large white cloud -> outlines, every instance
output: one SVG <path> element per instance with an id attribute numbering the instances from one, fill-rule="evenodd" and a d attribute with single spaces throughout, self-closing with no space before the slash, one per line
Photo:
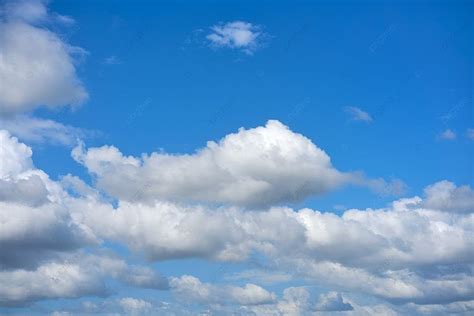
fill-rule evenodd
<path id="1" fill-rule="evenodd" d="M 153 205 L 138 203 L 121 202 L 117 208 L 93 199 L 76 200 L 70 208 L 82 216 L 82 221 L 98 235 L 108 239 L 121 241 L 151 259 L 157 260 L 195 257 L 222 260 L 245 260 L 251 254 L 256 252 L 265 255 L 274 263 L 275 269 L 328 286 L 374 295 L 395 302 L 406 302 L 431 303 L 437 301 L 449 302 L 469 299 L 474 296 L 473 278 L 470 274 L 474 259 L 473 214 L 463 214 L 425 209 L 423 199 L 417 197 L 396 201 L 389 208 L 374 210 L 348 210 L 342 216 L 305 209 L 297 211 L 287 208 L 275 208 L 259 212 L 249 212 L 242 209 L 221 207 L 216 209 L 198 206 L 185 206 L 168 202 L 157 202 Z"/>
<path id="2" fill-rule="evenodd" d="M 3 285 L 0 288 L 0 306 L 4 306 L 25 305 L 38 300 L 45 299 L 64 298 L 79 297 L 85 295 L 106 295 L 106 289 L 102 275 L 106 272 L 104 269 L 111 269 L 106 261 L 102 261 L 98 258 L 94 257 L 83 257 L 79 256 L 70 258 L 63 260 L 58 260 L 45 263 L 31 270 L 22 269 L 8 270 L 0 271 L 0 283 Z"/>
<path id="3" fill-rule="evenodd" d="M 74 55 L 85 53 L 82 49 L 72 46 L 65 42 L 56 34 L 40 26 L 45 20 L 51 19 L 47 9 L 42 1 L 21 1 L 17 2 L 7 2 L 0 10 L 0 114 L 15 114 L 30 111 L 40 106 L 46 106 L 52 108 L 68 105 L 78 105 L 87 99 L 88 95 L 76 73 Z"/>
<path id="4" fill-rule="evenodd" d="M 83 147 L 76 147 L 72 154 L 74 158 L 86 166 L 89 171 L 97 177 L 97 186 L 115 197 L 129 201 L 152 201 L 158 199 L 213 202 L 252 206 L 273 204 L 300 200 L 310 195 L 320 195 L 345 183 L 360 181 L 359 177 L 353 174 L 340 172 L 332 166 L 329 156 L 303 135 L 292 132 L 289 128 L 277 121 L 269 121 L 265 126 L 246 130 L 242 128 L 236 133 L 227 135 L 217 143 L 210 140 L 206 147 L 191 155 L 175 155 L 160 153 L 145 154 L 140 158 L 124 156 L 118 149 L 112 146 L 105 146 L 98 148 L 91 148 L 86 151 Z"/>
<path id="5" fill-rule="evenodd" d="M 248 211 L 245 207 L 186 204 L 153 198 L 121 200 L 116 205 L 103 198 L 97 189 L 89 187 L 76 177 L 66 175 L 61 182 L 52 181 L 43 171 L 36 169 L 31 158 L 32 150 L 3 130 L 0 134 L 0 176 L 5 194 L 0 195 L 0 220 L 3 225 L 0 237 L 2 248 L 2 279 L 13 286 L 1 293 L 2 305 L 17 304 L 43 299 L 61 297 L 53 282 L 50 289 L 40 293 L 38 288 L 23 282 L 27 277 L 42 283 L 46 272 L 62 264 L 61 257 L 102 240 L 121 243 L 152 260 L 199 258 L 227 261 L 245 260 L 254 253 L 267 257 L 275 272 L 339 291 L 347 291 L 376 297 L 396 303 L 437 304 L 474 300 L 474 281 L 472 274 L 474 251 L 474 213 L 470 207 L 471 188 L 442 181 L 427 187 L 424 196 L 398 200 L 383 209 L 347 210 L 341 216 L 309 209 L 295 210 L 283 207 L 264 208 L 257 212 Z M 229 135 L 218 144 L 212 143 L 198 154 L 180 157 L 157 154 L 141 159 L 125 157 L 116 149 L 109 147 L 83 152 L 76 148 L 76 157 L 91 170 L 107 177 L 112 165 L 112 172 L 127 174 L 122 167 L 136 168 L 144 176 L 145 161 L 155 155 L 163 155 L 163 159 L 199 161 L 201 156 L 213 155 L 214 160 L 226 165 L 237 174 L 268 179 L 273 170 L 270 164 L 289 166 L 285 176 L 301 173 L 291 163 L 304 156 L 310 168 L 321 168 L 332 174 L 342 174 L 331 167 L 328 157 L 308 140 L 275 122 L 276 132 L 289 136 L 288 145 L 279 137 L 265 139 L 273 128 L 263 127 Z M 186 285 L 194 284 L 201 290 L 191 293 L 222 292 L 220 301 L 244 306 L 278 304 L 267 291 L 255 285 L 217 287 L 189 277 L 171 278 L 170 282 L 151 269 L 143 267 L 128 267 L 123 263 L 117 263 L 100 270 L 130 286 L 158 289 L 170 289 L 179 295 L 178 289 L 190 289 Z M 97 284 L 85 277 L 87 291 L 64 287 L 65 297 L 99 293 Z M 91 264 L 77 260 L 77 267 L 86 274 L 100 276 L 86 269 Z M 345 301 L 336 295 L 331 302 L 344 305 Z M 241 153 L 245 147 L 254 148 L 246 155 Z M 257 160 L 257 168 L 252 169 L 252 157 Z M 255 158 L 264 155 L 265 164 Z M 331 308 L 322 304 L 314 309 Z M 287 146 L 293 146 L 292 151 L 284 151 Z M 204 295 L 212 301 L 217 296 Z M 147 167 L 160 169 L 160 164 Z M 170 184 L 178 187 L 170 176 Z M 81 285 L 82 278 L 74 279 Z M 273 141 L 275 145 L 262 146 Z M 310 149 L 301 150 L 304 144 Z"/>
<path id="6" fill-rule="evenodd" d="M 0 266 L 14 267 L 19 266 L 34 266 L 38 260 L 48 257 L 54 253 L 76 249 L 98 242 L 90 229 L 72 218 L 64 202 L 66 194 L 58 183 L 51 181 L 46 173 L 34 167 L 31 158 L 32 152 L 29 147 L 19 142 L 6 131 L 0 130 L 0 221 L 1 225 L 0 236 L 1 253 L 0 258 Z"/>
<path id="7" fill-rule="evenodd" d="M 113 290 L 108 283 L 108 279 L 111 278 L 131 287 L 159 290 L 165 290 L 169 289 L 168 279 L 161 276 L 149 267 L 137 265 L 130 265 L 122 259 L 103 253 L 94 254 L 82 251 L 65 253 L 50 260 L 46 261 L 31 269 L 22 268 L 8 269 L 0 269 L 0 306 L 24 306 L 40 300 L 62 298 L 72 298 L 86 296 L 99 296 L 103 297 L 111 294 Z"/>

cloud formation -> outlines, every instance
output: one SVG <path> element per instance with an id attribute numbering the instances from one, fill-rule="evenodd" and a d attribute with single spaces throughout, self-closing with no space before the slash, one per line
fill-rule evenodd
<path id="1" fill-rule="evenodd" d="M 74 106 L 80 104 L 86 100 L 88 95 L 76 73 L 75 62 L 75 56 L 85 54 L 85 51 L 80 48 L 72 46 L 65 42 L 56 34 L 41 26 L 43 22 L 58 17 L 50 14 L 42 1 L 20 1 L 18 2 L 7 2 L 0 10 L 0 72 L 0 115 L 12 115 L 30 111 L 38 107 L 43 106 L 54 108 L 70 105 Z M 66 17 L 62 17 L 61 22 Z"/>
<path id="2" fill-rule="evenodd" d="M 305 306 L 313 310 L 353 308 L 360 311 L 359 307 L 338 294 L 329 294 L 307 306 L 301 303 L 305 294 L 299 290 L 287 291 L 282 300 L 253 282 L 243 286 L 207 284 L 190 275 L 163 277 L 153 269 L 141 266 L 130 266 L 122 261 L 105 256 L 80 256 L 81 249 L 104 241 L 117 242 L 153 261 L 172 259 L 199 258 L 230 262 L 243 262 L 254 254 L 265 257 L 269 265 L 263 272 L 285 275 L 330 289 L 367 295 L 396 304 L 435 305 L 474 300 L 474 280 L 471 273 L 474 255 L 472 190 L 466 186 L 458 186 L 445 180 L 426 187 L 423 197 L 400 199 L 383 209 L 347 210 L 340 215 L 309 209 L 296 210 L 286 207 L 273 207 L 250 211 L 244 207 L 229 205 L 217 207 L 206 205 L 179 203 L 157 199 L 132 201 L 120 199 L 116 205 L 103 198 L 98 189 L 90 187 L 78 178 L 70 175 L 57 182 L 50 180 L 48 175 L 33 166 L 31 149 L 3 130 L 0 145 L 0 179 L 12 193 L 1 196 L 0 219 L 6 225 L 0 236 L 2 248 L 1 277 L 10 287 L 0 292 L 1 305 L 19 305 L 43 299 L 107 294 L 104 278 L 111 277 L 128 286 L 171 291 L 178 298 L 191 298 L 200 305 L 239 306 L 254 310 L 278 306 L 283 311 Z M 229 135 L 218 144 L 213 142 L 196 156 L 208 150 L 224 155 L 231 148 L 232 157 L 241 147 L 262 148 L 262 143 L 254 139 L 264 139 L 270 142 L 270 156 L 285 166 L 285 160 L 278 156 L 285 152 L 281 144 L 292 147 L 288 157 L 306 156 L 308 160 L 327 157 L 308 140 L 276 123 L 276 131 L 267 132 L 268 126 Z M 127 165 L 143 167 L 138 158 L 124 156 L 107 147 L 81 160 L 93 170 L 100 170 L 109 163 L 118 163 L 122 172 Z M 273 133 L 289 136 L 286 142 L 271 143 Z M 261 153 L 249 152 L 257 156 L 239 157 L 247 170 L 252 157 L 260 157 Z M 45 284 L 47 290 L 28 283 L 27 278 Z M 60 278 L 61 288 L 49 280 Z M 64 265 L 70 269 L 63 274 Z"/>
<path id="3" fill-rule="evenodd" d="M 179 299 L 187 303 L 207 303 L 205 304 L 215 303 L 223 305 L 227 304 L 248 305 L 258 305 L 271 303 L 276 300 L 276 295 L 254 284 L 247 284 L 242 287 L 226 285 L 228 286 L 218 286 L 207 283 L 203 283 L 198 279 L 192 276 L 186 275 L 177 278 L 172 278 L 170 283 L 173 294 Z"/>
<path id="4" fill-rule="evenodd" d="M 227 135 L 218 142 L 209 141 L 206 146 L 193 154 L 177 155 L 156 152 L 139 157 L 125 156 L 115 146 L 107 146 L 85 149 L 83 145 L 77 146 L 72 152 L 72 157 L 87 168 L 96 180 L 96 186 L 116 198 L 130 202 L 143 202 L 152 203 L 157 200 L 184 202 L 198 202 L 244 206 L 250 208 L 289 203 L 301 201 L 311 196 L 320 196 L 346 184 L 365 186 L 378 193 L 385 195 L 401 195 L 406 187 L 399 179 L 388 182 L 383 179 L 371 179 L 358 172 L 342 172 L 333 167 L 329 156 L 303 135 L 294 132 L 277 120 L 269 120 L 265 126 L 248 129 L 240 128 L 238 132 Z"/>
<path id="5" fill-rule="evenodd" d="M 438 139 L 445 140 L 455 140 L 457 136 L 455 132 L 450 129 L 447 129 L 442 132 L 438 134 Z"/>
<path id="6" fill-rule="evenodd" d="M 224 47 L 233 49 L 237 49 L 249 55 L 253 54 L 260 45 L 260 39 L 262 38 L 263 34 L 260 27 L 248 22 L 240 21 L 235 21 L 222 24 L 211 26 L 212 33 L 208 34 L 206 37 L 214 47 Z"/>
<path id="7" fill-rule="evenodd" d="M 277 121 L 271 120 L 264 126 L 246 130 L 242 128 L 236 133 L 229 134 L 218 142 L 209 141 L 206 147 L 190 155 L 175 155 L 160 153 L 145 154 L 140 158 L 125 156 L 114 146 L 105 146 L 98 148 L 90 148 L 86 151 L 83 147 L 76 147 L 72 154 L 74 159 L 84 165 L 97 178 L 97 186 L 117 198 L 131 202 L 146 201 L 151 202 L 157 199 L 181 201 L 192 201 L 240 205 L 249 207 L 298 201 L 312 195 L 321 195 L 346 183 L 361 180 L 355 175 L 338 171 L 332 166 L 329 156 L 303 135 L 292 132 L 288 127 Z"/>
<path id="8" fill-rule="evenodd" d="M 73 219 L 64 205 L 65 194 L 59 184 L 51 181 L 46 173 L 34 167 L 31 158 L 32 152 L 30 148 L 19 142 L 6 131 L 0 130 L 0 189 L 0 220 L 2 227 L 0 234 L 0 243 L 2 250 L 0 257 L 0 267 L 34 266 L 40 261 L 54 253 L 76 249 L 96 242 L 94 235 L 84 226 Z"/>
<path id="9" fill-rule="evenodd" d="M 22 140 L 30 143 L 43 144 L 45 143 L 50 144 L 64 145 L 71 146 L 76 145 L 79 139 L 83 139 L 93 134 L 93 133 L 76 127 L 68 126 L 52 120 L 46 119 L 42 119 L 24 115 L 18 115 L 13 117 L 0 117 L 0 129 L 8 130 L 9 132 Z"/>

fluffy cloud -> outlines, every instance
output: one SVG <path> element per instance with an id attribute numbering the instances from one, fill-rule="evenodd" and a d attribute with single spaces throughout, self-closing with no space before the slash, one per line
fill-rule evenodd
<path id="1" fill-rule="evenodd" d="M 97 181 L 96 186 L 114 197 L 127 202 L 147 202 L 152 203 L 157 200 L 163 200 L 183 202 L 200 202 L 237 205 L 253 208 L 300 201 L 312 195 L 322 195 L 347 183 L 364 186 L 380 194 L 397 195 L 404 192 L 405 184 L 399 180 L 388 182 L 382 179 L 371 179 L 358 172 L 342 172 L 333 167 L 329 156 L 303 135 L 294 132 L 278 121 L 270 120 L 265 126 L 249 129 L 240 128 L 237 133 L 228 134 L 218 142 L 209 141 L 206 146 L 193 154 L 177 155 L 155 152 L 149 155 L 143 153 L 141 157 L 125 156 L 115 146 L 107 146 L 85 149 L 83 145 L 77 146 L 72 152 L 73 158 L 85 166 Z"/>
<path id="2" fill-rule="evenodd" d="M 115 205 L 102 197 L 99 191 L 71 175 L 64 177 L 61 182 L 52 181 L 44 172 L 34 167 L 31 149 L 5 131 L 0 131 L 0 180 L 4 194 L 0 195 L 1 247 L 1 284 L 12 284 L 0 294 L 2 305 L 22 304 L 42 299 L 104 293 L 103 276 L 110 276 L 129 286 L 156 289 L 171 289 L 178 299 L 186 297 L 202 304 L 246 306 L 280 305 L 281 311 L 302 308 L 304 299 L 289 299 L 298 295 L 289 291 L 282 303 L 271 293 L 252 283 L 244 286 L 208 284 L 190 276 L 164 278 L 151 269 L 115 260 L 72 259 L 66 264 L 65 257 L 83 247 L 103 240 L 122 243 L 151 260 L 201 258 L 225 261 L 243 261 L 255 253 L 265 257 L 272 266 L 271 272 L 288 275 L 335 290 L 369 295 L 395 303 L 435 304 L 468 301 L 474 298 L 474 280 L 472 276 L 474 250 L 472 189 L 442 181 L 427 187 L 424 196 L 398 200 L 383 209 L 347 210 L 341 216 L 310 209 L 295 210 L 283 207 L 264 208 L 253 212 L 243 207 L 187 204 L 157 199 L 120 199 Z M 85 152 L 77 148 L 74 155 L 93 172 L 101 176 L 145 176 L 150 190 L 167 185 L 147 170 L 157 170 L 165 174 L 172 165 L 180 172 L 196 171 L 195 165 L 206 165 L 210 162 L 232 175 L 230 185 L 242 174 L 253 179 L 266 179 L 280 192 L 274 177 L 285 176 L 297 182 L 306 169 L 345 176 L 332 168 L 328 157 L 306 138 L 292 132 L 277 122 L 270 122 L 267 126 L 231 134 L 218 143 L 211 143 L 195 155 L 179 156 L 156 154 L 142 158 L 126 157 L 111 146 Z M 350 304 L 357 310 L 357 306 L 337 295 L 328 295 L 326 306 Z M 52 274 L 55 278 L 64 274 L 64 283 L 46 281 Z M 153 159 L 165 161 L 165 170 L 160 163 L 147 165 Z M 177 187 L 174 177 L 168 176 L 171 188 Z M 274 171 L 275 166 L 287 166 L 288 170 Z M 323 309 L 322 305 L 317 307 L 313 301 L 308 307 Z M 64 265 L 73 267 L 63 274 Z M 207 189 L 220 186 L 213 182 Z M 36 281 L 31 284 L 24 281 L 28 278 Z M 37 284 L 46 284 L 44 291 Z M 80 284 L 79 289 L 69 284 Z M 248 153 L 241 148 L 251 148 Z"/>
<path id="3" fill-rule="evenodd" d="M 186 275 L 178 278 L 172 278 L 170 281 L 171 289 L 174 295 L 179 299 L 188 303 L 193 302 L 211 304 L 209 303 L 222 304 L 253 305 L 267 304 L 276 300 L 276 295 L 254 284 L 247 284 L 243 287 L 224 285 L 219 286 L 207 283 L 203 283 L 198 279 L 192 276 Z"/>
<path id="4" fill-rule="evenodd" d="M 92 254 L 81 251 L 77 251 L 57 256 L 40 264 L 34 268 L 20 268 L 0 270 L 0 281 L 3 286 L 0 289 L 0 306 L 24 306 L 39 300 L 61 298 L 72 298 L 90 295 L 103 297 L 112 294 L 106 281 L 110 277 L 132 287 L 161 290 L 169 289 L 168 280 L 150 268 L 143 266 L 130 266 L 123 260 L 105 253 Z"/>
<path id="5" fill-rule="evenodd" d="M 77 77 L 74 62 L 74 55 L 85 53 L 82 49 L 71 46 L 60 39 L 58 35 L 38 25 L 50 17 L 44 4 L 40 1 L 8 2 L 0 11 L 0 82 L 0 114 L 13 114 L 30 111 L 39 106 L 46 106 L 52 108 L 68 105 L 76 105 L 82 103 L 88 96 L 86 91 Z"/>
<path id="6" fill-rule="evenodd" d="M 97 177 L 97 186 L 115 197 L 132 202 L 162 199 L 185 201 L 198 201 L 252 206 L 297 201 L 311 195 L 319 195 L 351 181 L 356 181 L 356 175 L 340 172 L 332 166 L 329 156 L 304 136 L 293 132 L 278 121 L 269 121 L 265 126 L 247 130 L 241 129 L 236 133 L 228 135 L 217 143 L 210 141 L 206 147 L 191 155 L 173 155 L 162 153 L 154 153 L 137 158 L 124 156 L 118 149 L 112 146 L 105 146 L 98 148 L 91 148 L 86 151 L 81 147 L 76 147 L 72 156 Z"/>
<path id="7" fill-rule="evenodd" d="M 346 311 L 353 310 L 353 308 L 351 304 L 344 301 L 344 300 L 341 294 L 337 292 L 328 292 L 330 293 L 323 294 L 319 297 L 319 301 L 317 303 L 315 307 L 316 310 L 321 311 Z"/>
<path id="8" fill-rule="evenodd" d="M 267 211 L 250 212 L 237 208 L 223 208 L 213 209 L 197 206 L 187 206 L 166 202 L 157 202 L 153 205 L 121 202 L 115 209 L 107 204 L 92 200 L 78 201 L 71 207 L 81 214 L 83 223 L 103 238 L 122 241 L 151 259 L 159 260 L 174 258 L 197 257 L 221 260 L 245 260 L 251 253 L 260 252 L 273 262 L 277 271 L 292 271 L 293 276 L 298 276 L 324 285 L 373 295 L 395 302 L 415 302 L 424 304 L 436 301 L 449 302 L 468 299 L 474 295 L 473 279 L 470 275 L 474 256 L 473 215 L 426 209 L 422 198 L 415 197 L 394 202 L 389 208 L 376 210 L 348 210 L 342 216 L 306 209 L 297 211 L 287 208 L 273 208 Z"/>
<path id="9" fill-rule="evenodd" d="M 239 21 L 224 23 L 226 24 L 215 25 L 211 27 L 212 32 L 206 36 L 213 46 L 220 47 L 224 47 L 241 50 L 247 54 L 253 54 L 260 44 L 260 40 L 263 35 L 259 27 L 247 22 Z"/>
<path id="10" fill-rule="evenodd" d="M 327 312 L 350 311 L 354 309 L 351 304 L 345 301 L 340 293 L 336 292 L 330 292 L 325 294 L 321 294 L 317 302 L 312 298 L 310 292 L 304 287 L 291 287 L 283 290 L 283 298 L 276 303 L 276 308 L 281 315 L 305 315 L 312 314 L 317 311 Z"/>
<path id="11" fill-rule="evenodd" d="M 148 312 L 152 308 L 152 304 L 149 302 L 144 300 L 128 297 L 124 298 L 123 298 L 118 301 L 119 304 L 124 310 L 127 314 L 135 315 L 140 315 L 140 314 Z"/>
<path id="12" fill-rule="evenodd" d="M 441 181 L 427 187 L 424 191 L 426 196 L 424 204 L 427 208 L 442 210 L 449 212 L 465 212 L 474 213 L 474 191 L 468 186 L 463 186 L 457 187 L 454 183 L 447 181 Z"/>
<path id="13" fill-rule="evenodd" d="M 96 238 L 88 228 L 72 218 L 63 202 L 65 195 L 60 185 L 50 180 L 48 176 L 42 171 L 34 168 L 31 158 L 32 152 L 30 148 L 19 142 L 6 131 L 0 130 L 0 137 L 0 190 L 0 220 L 2 227 L 0 234 L 0 243 L 2 250 L 0 257 L 0 266 L 12 267 L 16 266 L 35 265 L 38 260 L 43 259 L 58 251 L 73 250 L 85 245 L 96 243 Z"/>
<path id="14" fill-rule="evenodd" d="M 103 267 L 97 259 L 88 257 L 85 258 L 75 257 L 67 260 L 48 262 L 39 266 L 33 270 L 17 269 L 0 271 L 0 283 L 5 286 L 0 287 L 0 306 L 7 306 L 22 305 L 43 299 L 68 298 L 79 297 L 85 295 L 106 295 L 106 290 L 102 276 L 103 272 Z"/>

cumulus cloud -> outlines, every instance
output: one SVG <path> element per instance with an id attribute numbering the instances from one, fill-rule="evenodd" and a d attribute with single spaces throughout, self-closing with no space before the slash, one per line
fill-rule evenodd
<path id="1" fill-rule="evenodd" d="M 445 180 L 436 183 L 425 188 L 424 192 L 425 196 L 424 205 L 428 208 L 446 211 L 447 212 L 455 212 L 474 213 L 474 191 L 467 185 L 457 187 L 454 183 Z"/>
<path id="2" fill-rule="evenodd" d="M 168 290 L 168 280 L 162 277 L 149 267 L 141 266 L 130 266 L 123 260 L 105 253 L 92 254 L 81 251 L 76 251 L 57 256 L 40 264 L 34 268 L 17 268 L 0 270 L 0 282 L 4 285 L 0 289 L 0 306 L 24 306 L 40 300 L 60 298 L 73 298 L 85 296 L 96 296 L 105 297 L 112 293 L 107 281 L 109 277 L 133 287 L 161 290 Z"/>
<path id="3" fill-rule="evenodd" d="M 63 203 L 64 192 L 58 184 L 50 180 L 47 174 L 33 166 L 31 158 L 32 152 L 29 147 L 19 142 L 6 131 L 0 130 L 0 189 L 0 220 L 2 227 L 0 234 L 0 243 L 2 250 L 0 257 L 0 266 L 13 266 L 34 265 L 38 260 L 55 252 L 75 249 L 96 242 L 95 237 L 89 229 L 72 218 Z"/>
<path id="4" fill-rule="evenodd" d="M 347 210 L 342 216 L 306 209 L 297 211 L 287 208 L 273 208 L 267 211 L 250 212 L 237 208 L 223 208 L 213 209 L 197 206 L 186 206 L 165 202 L 158 202 L 153 205 L 121 202 L 115 209 L 107 204 L 88 200 L 86 204 L 77 201 L 72 207 L 82 213 L 84 223 L 103 238 L 120 241 L 155 260 L 192 257 L 209 258 L 220 260 L 245 260 L 251 253 L 258 252 L 273 260 L 281 271 L 291 271 L 293 276 L 297 275 L 330 287 L 337 287 L 381 297 L 396 302 L 416 302 L 425 304 L 437 300 L 453 301 L 469 299 L 474 293 L 473 280 L 469 273 L 474 258 L 473 217 L 469 214 L 426 209 L 422 198 L 396 200 L 389 208 L 376 210 Z"/>
<path id="5" fill-rule="evenodd" d="M 18 2 L 7 2 L 0 10 L 0 82 L 0 114 L 9 115 L 30 111 L 40 106 L 55 108 L 67 105 L 77 105 L 85 101 L 88 95 L 76 73 L 75 64 L 75 55 L 84 54 L 84 50 L 70 45 L 62 40 L 58 35 L 41 26 L 41 22 L 49 19 L 50 15 L 42 1 L 20 1 Z"/>
<path id="6" fill-rule="evenodd" d="M 278 301 L 276 308 L 278 312 L 284 315 L 301 315 L 308 314 L 312 310 L 314 305 L 311 301 L 310 293 L 303 287 L 292 287 L 286 288 L 283 292 L 283 298 Z"/>
<path id="7" fill-rule="evenodd" d="M 223 24 L 211 26 L 212 33 L 208 34 L 206 37 L 214 47 L 225 47 L 233 49 L 237 49 L 247 54 L 253 54 L 260 45 L 263 34 L 260 27 L 248 22 L 240 21 L 236 21 Z"/>
<path id="8" fill-rule="evenodd" d="M 369 113 L 366 112 L 357 107 L 349 106 L 345 107 L 344 106 L 344 111 L 350 116 L 351 120 L 358 121 L 360 121 L 368 123 L 372 122 L 372 118 Z"/>
<path id="9" fill-rule="evenodd" d="M 127 314 L 134 315 L 139 315 L 143 313 L 145 313 L 151 310 L 153 305 L 149 302 L 141 299 L 139 299 L 128 297 L 120 299 L 119 299 L 118 303 L 123 309 Z"/>
<path id="10" fill-rule="evenodd" d="M 348 311 L 353 310 L 352 304 L 345 302 L 341 294 L 333 291 L 325 294 L 321 294 L 317 303 L 315 309 L 319 311 Z"/>
<path id="11" fill-rule="evenodd" d="M 174 295 L 179 299 L 188 303 L 196 302 L 199 303 L 206 303 L 248 305 L 257 305 L 271 303 L 276 300 L 276 295 L 267 291 L 259 286 L 252 284 L 246 284 L 245 286 L 241 287 L 230 285 L 222 285 L 220 286 L 208 283 L 203 283 L 198 279 L 192 276 L 186 275 L 177 278 L 172 278 L 170 281 L 171 289 Z"/>
<path id="12" fill-rule="evenodd" d="M 318 300 L 316 301 L 306 287 L 291 287 L 285 289 L 283 292 L 283 298 L 276 303 L 276 308 L 279 312 L 279 315 L 307 315 L 312 314 L 317 311 L 326 312 L 335 312 L 350 311 L 354 309 L 351 304 L 345 301 L 340 293 L 334 291 L 325 294 L 321 294 Z"/>
<path id="13" fill-rule="evenodd" d="M 100 265 L 95 265 L 98 263 L 96 258 L 88 258 L 84 259 L 78 258 L 72 258 L 68 260 L 48 262 L 39 266 L 33 270 L 20 269 L 0 271 L 0 283 L 5 286 L 0 287 L 0 306 L 7 306 L 24 305 L 38 300 L 60 298 L 72 298 L 87 295 L 106 295 L 106 289 L 101 276 L 103 272 Z"/>
<path id="14" fill-rule="evenodd" d="M 82 147 L 76 147 L 72 153 L 74 159 L 83 164 L 97 179 L 97 186 L 115 197 L 131 202 L 144 201 L 150 202 L 159 199 L 253 206 L 299 201 L 311 195 L 320 195 L 349 182 L 360 182 L 361 178 L 351 173 L 340 172 L 332 166 L 329 156 L 304 136 L 293 132 L 286 126 L 277 121 L 270 120 L 265 126 L 246 130 L 242 128 L 236 133 L 227 135 L 217 143 L 212 141 L 208 142 L 206 147 L 190 155 L 174 155 L 162 153 L 143 154 L 141 158 L 125 156 L 114 146 L 105 146 L 86 150 Z"/>
<path id="15" fill-rule="evenodd" d="M 6 227 L 0 232 L 2 284 L 12 284 L 0 294 L 3 305 L 16 305 L 43 299 L 103 293 L 103 278 L 108 275 L 129 286 L 162 290 L 170 289 L 178 299 L 186 297 L 202 304 L 209 304 L 262 307 L 280 304 L 282 310 L 300 308 L 292 297 L 305 297 L 304 293 L 297 294 L 288 292 L 286 302 L 279 302 L 274 294 L 252 283 L 242 286 L 205 283 L 191 276 L 164 278 L 151 269 L 115 260 L 68 259 L 73 268 L 64 274 L 65 279 L 83 286 L 79 289 L 63 284 L 64 296 L 60 296 L 55 284 L 45 281 L 50 272 L 56 278 L 61 271 L 65 256 L 102 240 L 121 243 L 152 260 L 199 258 L 227 261 L 244 261 L 254 253 L 264 257 L 272 264 L 272 271 L 339 291 L 364 294 L 395 303 L 444 304 L 472 300 L 474 296 L 474 282 L 472 270 L 474 254 L 472 189 L 443 181 L 428 186 L 423 197 L 400 199 L 381 209 L 347 210 L 340 215 L 309 209 L 296 210 L 286 207 L 265 207 L 256 212 L 249 212 L 247 208 L 229 205 L 217 206 L 181 203 L 156 199 L 120 199 L 116 204 L 103 199 L 99 189 L 90 187 L 78 178 L 68 175 L 59 182 L 52 181 L 48 175 L 33 165 L 31 149 L 5 131 L 0 131 L 0 179 L 9 193 L 0 195 L 0 221 Z M 122 172 L 126 176 L 135 175 L 136 169 L 145 168 L 147 159 L 159 155 L 166 167 L 178 164 L 181 173 L 183 166 L 195 172 L 195 165 L 226 166 L 225 172 L 272 180 L 277 176 L 300 175 L 311 168 L 340 173 L 332 168 L 326 155 L 306 138 L 275 122 L 256 129 L 242 130 L 208 146 L 194 155 L 178 156 L 155 154 L 144 158 L 126 157 L 112 147 L 101 148 L 96 151 L 76 149 L 76 158 L 97 174 Z M 39 286 L 27 284 L 26 278 L 47 284 L 46 290 L 41 291 Z M 290 169 L 274 172 L 271 163 Z M 149 171 L 163 168 L 160 164 L 151 165 Z M 342 302 L 358 308 L 344 297 Z M 337 295 L 331 300 L 341 303 Z M 149 177 L 150 171 L 139 174 Z M 316 309 L 314 300 L 309 306 Z M 188 167 L 188 158 L 194 167 Z"/>

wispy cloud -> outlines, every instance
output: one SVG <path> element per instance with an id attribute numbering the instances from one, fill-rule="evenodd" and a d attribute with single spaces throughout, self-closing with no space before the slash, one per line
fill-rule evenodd
<path id="1" fill-rule="evenodd" d="M 442 132 L 438 134 L 438 139 L 443 140 L 455 140 L 456 138 L 456 133 L 454 131 L 450 129 L 447 129 Z"/>
<path id="2" fill-rule="evenodd" d="M 107 57 L 103 60 L 103 63 L 107 65 L 115 65 L 120 64 L 122 63 L 120 59 L 116 56 L 112 55 Z"/>
<path id="3" fill-rule="evenodd" d="M 248 22 L 240 21 L 236 21 L 223 24 L 215 25 L 211 27 L 212 33 L 208 34 L 206 37 L 214 47 L 223 47 L 240 50 L 245 53 L 250 55 L 254 53 L 256 49 L 260 46 L 260 41 L 263 34 L 260 27 Z"/>
<path id="4" fill-rule="evenodd" d="M 350 106 L 346 106 L 345 108 L 344 106 L 344 110 L 351 118 L 351 120 L 357 121 L 361 121 L 369 123 L 372 122 L 372 118 L 369 113 L 366 112 L 357 107 Z"/>
<path id="5" fill-rule="evenodd" d="M 467 138 L 471 140 L 474 140 L 474 129 L 470 128 L 468 128 L 466 134 Z"/>
<path id="6" fill-rule="evenodd" d="M 0 118 L 0 128 L 8 130 L 12 134 L 24 141 L 31 143 L 44 143 L 57 145 L 72 146 L 76 143 L 77 140 L 89 137 L 97 132 L 94 132 L 66 125 L 60 123 L 49 119 L 42 119 L 24 115 L 20 115 L 20 116 L 4 118 Z"/>

